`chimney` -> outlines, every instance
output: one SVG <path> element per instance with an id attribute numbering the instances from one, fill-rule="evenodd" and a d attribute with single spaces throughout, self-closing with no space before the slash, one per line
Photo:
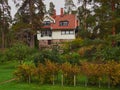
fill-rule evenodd
<path id="1" fill-rule="evenodd" d="M 61 8 L 61 16 L 65 15 L 64 14 L 63 8 Z"/>

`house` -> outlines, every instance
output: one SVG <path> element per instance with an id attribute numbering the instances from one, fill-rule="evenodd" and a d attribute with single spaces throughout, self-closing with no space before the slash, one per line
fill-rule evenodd
<path id="1" fill-rule="evenodd" d="M 42 28 L 42 30 L 38 31 L 37 34 L 37 38 L 39 41 L 39 46 L 42 47 L 47 47 L 53 44 L 62 42 L 74 40 L 76 38 L 76 34 L 77 30 L 76 29 L 78 25 L 78 20 L 76 16 L 77 15 L 69 14 L 64 14 L 63 8 L 61 8 L 61 13 L 60 15 L 56 15 L 56 13 L 55 11 L 53 16 L 47 15 L 44 16 L 43 24 L 44 24 Z"/>

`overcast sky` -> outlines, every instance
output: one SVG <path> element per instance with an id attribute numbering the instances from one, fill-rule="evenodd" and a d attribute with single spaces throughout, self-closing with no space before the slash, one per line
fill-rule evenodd
<path id="1" fill-rule="evenodd" d="M 66 0 L 44 0 L 44 4 L 45 3 L 48 10 L 49 6 L 49 3 L 52 2 L 55 4 L 55 9 L 57 10 L 57 14 L 60 14 L 60 8 L 64 7 L 65 1 Z M 77 5 L 77 0 L 73 0 L 75 5 Z"/>
<path id="2" fill-rule="evenodd" d="M 46 4 L 47 10 L 49 7 L 49 3 L 52 2 L 54 3 L 56 11 L 57 11 L 57 14 L 60 14 L 60 8 L 64 7 L 64 1 L 66 0 L 44 0 L 45 6 Z M 11 10 L 12 18 L 16 12 L 17 9 L 16 8 L 14 5 L 13 0 L 8 0 L 11 7 Z M 76 6 L 77 4 L 77 0 L 73 0 L 75 4 Z"/>

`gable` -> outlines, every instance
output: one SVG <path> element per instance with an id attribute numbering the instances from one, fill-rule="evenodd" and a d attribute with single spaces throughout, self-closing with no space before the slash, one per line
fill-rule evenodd
<path id="1" fill-rule="evenodd" d="M 55 23 L 55 21 L 51 16 L 47 15 L 45 15 L 43 21 L 43 22 L 46 21 L 50 21 L 51 23 Z"/>

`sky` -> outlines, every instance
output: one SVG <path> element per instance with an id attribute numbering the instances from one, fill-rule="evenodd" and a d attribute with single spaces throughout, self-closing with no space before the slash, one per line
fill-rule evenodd
<path id="1" fill-rule="evenodd" d="M 60 8 L 63 8 L 65 3 L 63 2 L 66 0 L 44 0 L 44 4 L 46 5 L 48 11 L 49 7 L 49 3 L 52 2 L 54 3 L 55 7 L 56 10 L 58 15 L 60 14 Z M 11 14 L 13 18 L 15 13 L 16 13 L 17 9 L 14 4 L 13 1 L 14 0 L 8 0 L 9 2 L 10 7 L 11 5 Z M 77 5 L 77 0 L 73 0 L 74 4 Z"/>

